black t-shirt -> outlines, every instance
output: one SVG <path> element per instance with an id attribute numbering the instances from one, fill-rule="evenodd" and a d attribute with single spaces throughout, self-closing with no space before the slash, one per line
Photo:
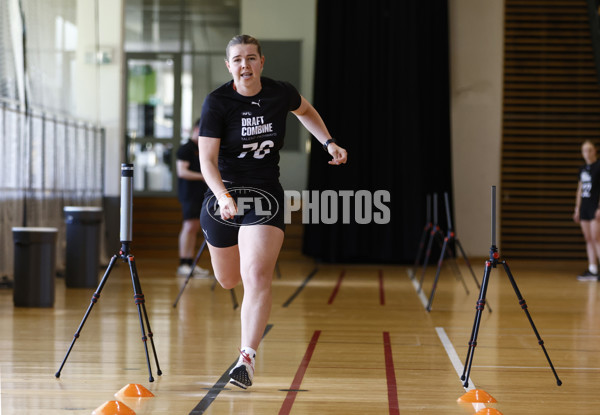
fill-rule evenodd
<path id="1" fill-rule="evenodd" d="M 262 77 L 261 82 L 262 89 L 256 96 L 248 97 L 239 94 L 233 88 L 233 81 L 226 83 L 208 95 L 203 105 L 200 123 L 200 136 L 221 138 L 219 154 L 219 168 L 223 180 L 244 184 L 257 184 L 277 181 L 279 177 L 279 151 L 283 146 L 288 112 L 298 109 L 301 102 L 300 94 L 291 84 Z"/>
<path id="2" fill-rule="evenodd" d="M 201 202 L 207 189 L 206 183 L 202 180 L 189 180 L 181 178 L 178 178 L 178 197 L 180 201 L 197 201 Z M 197 172 L 201 172 L 200 165 L 198 144 L 191 140 L 189 140 L 179 148 L 177 152 L 177 159 L 180 160 L 189 162 L 189 170 Z"/>
<path id="3" fill-rule="evenodd" d="M 582 189 L 581 194 L 582 204 L 591 204 L 595 207 L 598 206 L 600 199 L 600 160 L 597 161 L 589 165 L 583 165 L 580 169 L 579 179 L 582 185 Z"/>

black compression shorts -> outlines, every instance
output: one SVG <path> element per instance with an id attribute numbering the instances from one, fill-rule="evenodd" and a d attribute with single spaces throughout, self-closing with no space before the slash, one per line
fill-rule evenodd
<path id="1" fill-rule="evenodd" d="M 580 220 L 587 220 L 585 221 L 593 220 L 595 217 L 596 211 L 599 207 L 598 208 L 598 203 L 594 203 L 594 202 L 588 199 L 582 199 L 581 205 L 580 208 Z"/>
<path id="2" fill-rule="evenodd" d="M 183 220 L 200 219 L 200 215 L 202 206 L 202 201 L 181 201 Z"/>
<path id="3" fill-rule="evenodd" d="M 206 192 L 200 217 L 202 230 L 208 243 L 216 247 L 230 247 L 238 244 L 238 233 L 241 226 L 264 225 L 269 225 L 277 227 L 285 231 L 284 213 L 285 205 L 284 191 L 279 183 L 256 186 L 243 186 L 232 183 L 225 183 L 229 193 L 235 201 L 239 211 L 233 219 L 223 220 L 220 215 L 216 198 L 210 189 Z"/>

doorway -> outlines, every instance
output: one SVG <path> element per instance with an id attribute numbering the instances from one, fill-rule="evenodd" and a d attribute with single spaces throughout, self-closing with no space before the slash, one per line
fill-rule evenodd
<path id="1" fill-rule="evenodd" d="M 175 153 L 181 139 L 181 56 L 177 53 L 143 53 L 126 53 L 127 82 L 126 101 L 125 109 L 126 113 L 126 161 L 135 165 L 134 190 L 137 195 L 157 195 L 170 196 L 176 194 L 176 186 Z"/>

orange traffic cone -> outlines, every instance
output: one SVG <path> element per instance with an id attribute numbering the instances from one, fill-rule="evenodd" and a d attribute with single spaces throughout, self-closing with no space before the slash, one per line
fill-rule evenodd
<path id="1" fill-rule="evenodd" d="M 91 415 L 135 415 L 135 412 L 133 410 L 123 403 L 118 401 L 108 401 L 93 411 Z"/>
<path id="2" fill-rule="evenodd" d="M 478 403 L 495 403 L 498 401 L 483 390 L 477 389 L 473 389 L 462 395 L 458 400 L 459 402 Z"/>
<path id="3" fill-rule="evenodd" d="M 477 414 L 474 415 L 503 415 L 501 412 L 493 408 L 485 408 L 475 413 Z"/>
<path id="4" fill-rule="evenodd" d="M 154 397 L 153 393 L 143 386 L 139 384 L 128 384 L 116 393 L 115 396 L 120 395 L 126 397 L 135 397 L 139 398 Z"/>

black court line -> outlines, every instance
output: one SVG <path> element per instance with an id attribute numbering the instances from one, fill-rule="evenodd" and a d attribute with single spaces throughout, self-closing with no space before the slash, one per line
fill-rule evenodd
<path id="1" fill-rule="evenodd" d="M 302 291 L 315 274 L 318 272 L 318 266 L 316 266 L 306 278 L 303 282 L 294 293 L 282 306 L 283 308 L 288 307 L 291 303 Z"/>
<path id="2" fill-rule="evenodd" d="M 197 415 L 204 414 L 205 412 L 217 397 L 221 391 L 225 390 L 225 389 L 229 382 L 229 373 L 237 363 L 238 359 L 237 357 L 232 364 L 224 373 L 204 397 L 198 404 L 188 415 Z M 263 340 L 273 326 L 274 325 L 270 324 L 266 326 L 263 336 Z"/>

